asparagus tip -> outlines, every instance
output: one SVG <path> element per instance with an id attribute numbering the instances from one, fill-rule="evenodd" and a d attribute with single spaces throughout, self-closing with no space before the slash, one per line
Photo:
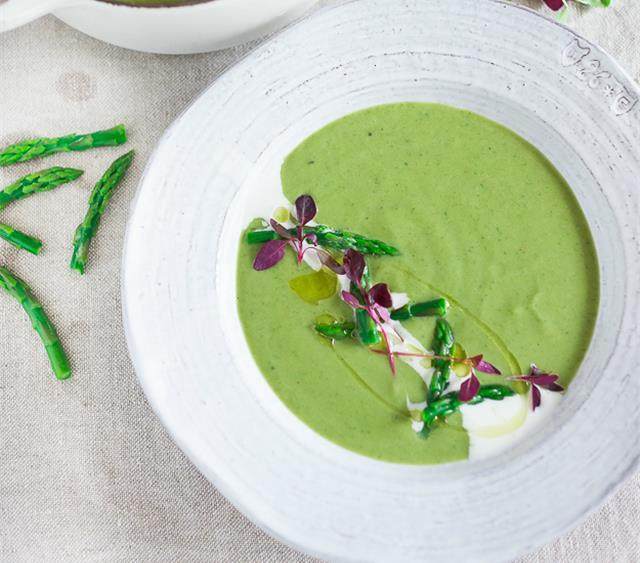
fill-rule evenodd
<path id="1" fill-rule="evenodd" d="M 118 144 L 123 144 L 127 142 L 127 136 L 126 129 L 124 125 L 125 124 L 117 124 L 113 129 L 113 130 L 115 134 L 115 139 Z"/>
<path id="2" fill-rule="evenodd" d="M 75 271 L 77 271 L 80 275 L 84 275 L 85 271 L 85 268 L 84 263 L 79 260 L 74 254 L 70 263 L 70 268 Z"/>

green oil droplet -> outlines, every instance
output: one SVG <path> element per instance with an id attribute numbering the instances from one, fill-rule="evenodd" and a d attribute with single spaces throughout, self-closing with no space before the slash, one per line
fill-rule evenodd
<path id="1" fill-rule="evenodd" d="M 467 377 L 471 372 L 471 367 L 467 364 L 460 362 L 454 362 L 452 366 L 452 370 L 458 378 L 462 378 Z M 464 348 L 460 344 L 456 342 L 453 346 L 451 352 L 452 357 L 458 360 L 463 360 L 467 359 L 467 354 Z"/>
<path id="2" fill-rule="evenodd" d="M 288 209 L 284 207 L 279 207 L 274 210 L 273 214 L 273 218 L 278 222 L 282 223 L 290 221 L 290 213 Z"/>
<path id="3" fill-rule="evenodd" d="M 289 281 L 289 286 L 301 299 L 308 303 L 315 304 L 322 300 L 327 299 L 335 295 L 337 291 L 338 283 L 337 276 L 332 272 L 323 269 L 317 272 L 296 277 Z"/>
<path id="4" fill-rule="evenodd" d="M 460 378 L 464 378 L 468 376 L 471 372 L 471 368 L 468 364 L 460 363 L 454 363 L 451 367 L 452 371 L 454 372 L 456 376 Z"/>

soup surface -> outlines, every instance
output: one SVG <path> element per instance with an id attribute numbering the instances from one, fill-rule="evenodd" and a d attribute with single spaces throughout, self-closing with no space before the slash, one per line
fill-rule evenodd
<path id="1" fill-rule="evenodd" d="M 368 259 L 373 280 L 387 282 L 393 292 L 405 292 L 413 302 L 445 295 L 452 306 L 447 317 L 457 338 L 470 353 L 481 353 L 505 374 L 524 374 L 532 362 L 559 375 L 564 386 L 572 380 L 589 344 L 598 306 L 599 287 L 597 258 L 587 222 L 567 183 L 541 153 L 513 132 L 474 113 L 436 104 L 402 103 L 374 107 L 343 117 L 311 135 L 286 158 L 281 169 L 282 190 L 289 203 L 301 194 L 311 194 L 318 204 L 317 222 L 384 240 L 400 249 L 400 256 Z M 269 271 L 255 271 L 250 267 L 258 249 L 242 240 L 239 251 L 237 293 L 239 313 L 249 347 L 263 375 L 288 408 L 321 435 L 346 448 L 382 460 L 422 465 L 466 459 L 470 443 L 459 413 L 450 417 L 424 440 L 417 437 L 408 419 L 407 401 L 425 401 L 425 382 L 407 365 L 400 362 L 394 378 L 384 357 L 374 354 L 354 340 L 330 345 L 313 332 L 313 321 L 323 314 L 349 319 L 352 311 L 336 296 L 314 304 L 302 300 L 289 286 L 290 279 L 312 271 L 306 264 L 297 265 L 293 251 Z M 433 336 L 433 318 L 408 320 L 405 327 L 429 349 Z M 496 378 L 485 374 L 480 381 L 496 383 Z"/>

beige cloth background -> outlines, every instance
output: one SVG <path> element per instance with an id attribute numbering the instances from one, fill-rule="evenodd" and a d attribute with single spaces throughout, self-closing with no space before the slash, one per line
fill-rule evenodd
<path id="1" fill-rule="evenodd" d="M 72 232 L 83 215 L 90 188 L 110 160 L 124 150 L 103 149 L 0 170 L 0 186 L 24 173 L 53 164 L 75 165 L 87 171 L 78 182 L 24 201 L 2 213 L 2 220 L 41 237 L 47 243 L 40 258 L 16 251 L 0 241 L 0 260 L 29 281 L 56 323 L 73 363 L 75 378 L 62 384 L 54 380 L 37 339 L 18 305 L 0 294 L 0 561 L 311 561 L 267 536 L 245 519 L 200 475 L 169 438 L 143 398 L 128 356 L 121 323 L 119 273 L 123 236 L 129 208 L 141 170 L 159 136 L 181 110 L 222 71 L 248 50 L 249 46 L 212 54 L 184 57 L 156 56 L 125 51 L 90 39 L 50 17 L 0 37 L 0 145 L 37 133 L 51 134 L 105 127 L 124 120 L 138 154 L 133 173 L 115 196 L 92 251 L 93 258 L 83 279 L 68 270 Z M 626 483 L 605 506 L 570 533 L 521 561 L 526 562 L 640 562 L 640 475 Z M 574 13 L 569 23 L 615 55 L 637 80 L 640 73 L 640 4 L 635 0 L 622 0 L 616 10 Z"/>

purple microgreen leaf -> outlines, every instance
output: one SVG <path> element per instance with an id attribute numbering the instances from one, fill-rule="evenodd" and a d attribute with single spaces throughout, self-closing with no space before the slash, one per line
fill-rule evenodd
<path id="1" fill-rule="evenodd" d="M 472 372 L 471 376 L 462 383 L 458 396 L 459 400 L 463 402 L 467 402 L 474 398 L 477 394 L 480 388 L 480 383 L 476 375 Z"/>
<path id="2" fill-rule="evenodd" d="M 359 309 L 363 307 L 359 301 L 354 295 L 344 289 L 341 293 L 342 300 L 350 306 L 355 309 Z"/>
<path id="3" fill-rule="evenodd" d="M 270 219 L 270 224 L 273 229 L 282 239 L 289 240 L 293 238 L 293 236 L 284 226 L 273 219 Z"/>
<path id="4" fill-rule="evenodd" d="M 273 240 L 265 243 L 258 252 L 253 263 L 253 268 L 258 271 L 262 271 L 270 268 L 277 264 L 284 257 L 285 249 L 287 242 L 286 240 Z"/>
<path id="5" fill-rule="evenodd" d="M 344 258 L 344 264 L 345 272 L 349 280 L 360 287 L 366 264 L 364 257 L 361 253 L 352 249 L 348 249 L 345 253 Z"/>
<path id="6" fill-rule="evenodd" d="M 329 253 L 324 250 L 319 248 L 315 248 L 318 257 L 320 261 L 323 265 L 331 270 L 335 273 L 339 275 L 345 274 L 345 270 L 344 266 L 338 263 Z"/>
<path id="7" fill-rule="evenodd" d="M 379 283 L 370 288 L 369 295 L 373 301 L 375 303 L 382 307 L 387 308 L 392 307 L 392 297 L 387 284 L 385 283 Z"/>
<path id="8" fill-rule="evenodd" d="M 563 392 L 565 388 L 561 385 L 556 383 L 552 383 L 544 387 L 546 389 L 553 392 Z"/>
<path id="9" fill-rule="evenodd" d="M 554 392 L 559 392 L 564 391 L 564 387 L 557 383 L 559 379 L 558 374 L 546 373 L 538 368 L 535 364 L 531 364 L 529 375 L 520 377 L 521 380 L 526 381 L 532 384 Z"/>
<path id="10" fill-rule="evenodd" d="M 296 199 L 295 204 L 297 219 L 301 225 L 305 225 L 315 217 L 317 210 L 315 202 L 310 195 L 301 195 Z"/>
<path id="11" fill-rule="evenodd" d="M 534 411 L 540 406 L 541 402 L 541 393 L 539 389 L 536 385 L 532 384 L 531 386 L 532 406 L 532 411 Z"/>
<path id="12" fill-rule="evenodd" d="M 469 358 L 474 368 L 479 371 L 483 373 L 494 375 L 501 375 L 501 372 L 494 366 L 490 363 L 484 360 L 482 355 L 478 355 L 471 358 Z"/>
<path id="13" fill-rule="evenodd" d="M 554 374 L 541 373 L 537 375 L 532 375 L 522 376 L 521 379 L 544 388 L 544 387 L 555 384 L 559 377 Z"/>
<path id="14" fill-rule="evenodd" d="M 546 389 L 552 391 L 564 391 L 564 388 L 556 382 L 559 380 L 559 376 L 556 374 L 541 374 L 536 376 L 531 376 L 534 380 L 531 382 L 538 386 Z"/>
<path id="15" fill-rule="evenodd" d="M 565 5 L 564 0 L 544 0 L 545 4 L 552 10 L 554 11 L 558 11 L 562 9 Z"/>

